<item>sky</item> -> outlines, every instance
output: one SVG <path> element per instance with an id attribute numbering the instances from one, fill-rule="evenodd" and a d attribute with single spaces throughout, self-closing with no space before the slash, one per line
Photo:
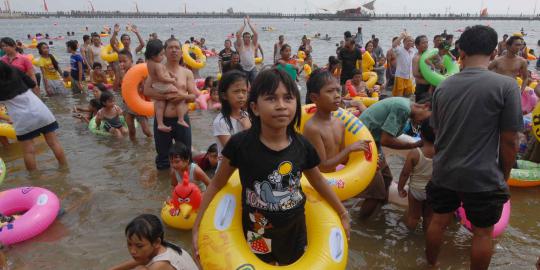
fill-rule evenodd
<path id="1" fill-rule="evenodd" d="M 273 0 L 269 1 L 257 0 L 112 0 L 92 0 L 95 9 L 99 11 L 117 10 L 124 11 L 135 11 L 135 3 L 137 3 L 140 11 L 169 12 L 183 12 L 185 2 L 188 12 L 207 11 L 225 12 L 231 6 L 235 11 L 254 12 L 275 12 L 298 13 L 309 13 L 316 12 L 317 7 L 328 6 L 337 0 Z M 375 4 L 376 13 L 445 13 L 449 11 L 455 13 L 478 13 L 482 6 L 488 9 L 489 14 L 532 14 L 536 3 L 540 0 L 453 0 L 449 1 L 435 0 L 377 0 Z M 89 10 L 90 5 L 88 0 L 45 0 L 50 11 Z M 43 0 L 10 0 L 12 9 L 19 11 L 43 11 Z M 364 4 L 370 0 L 353 0 Z M 0 0 L 2 9 L 4 9 L 4 0 Z M 540 12 L 540 5 L 539 3 L 536 14 Z"/>

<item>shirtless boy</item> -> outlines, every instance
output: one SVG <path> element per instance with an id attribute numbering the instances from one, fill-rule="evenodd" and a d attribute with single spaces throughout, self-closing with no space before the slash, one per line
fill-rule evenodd
<path id="1" fill-rule="evenodd" d="M 338 110 L 341 103 L 341 87 L 339 83 L 329 71 L 315 71 L 311 76 L 307 83 L 308 93 L 311 99 L 317 106 L 317 111 L 313 117 L 306 123 L 304 131 L 304 136 L 312 143 L 320 157 L 321 162 L 319 168 L 321 172 L 332 172 L 336 171 L 336 167 L 347 162 L 349 153 L 357 151 L 369 151 L 369 141 L 362 140 L 345 147 L 344 144 L 345 126 L 343 122 L 337 118 L 332 116 L 332 112 Z"/>

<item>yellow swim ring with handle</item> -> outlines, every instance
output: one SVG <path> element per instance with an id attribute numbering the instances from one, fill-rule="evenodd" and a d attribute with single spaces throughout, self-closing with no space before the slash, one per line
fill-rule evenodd
<path id="1" fill-rule="evenodd" d="M 378 77 L 377 73 L 373 72 L 363 72 L 362 75 L 363 78 L 362 78 L 366 83 L 367 88 L 372 89 L 375 85 L 378 79 Z"/>
<path id="2" fill-rule="evenodd" d="M 182 54 L 184 63 L 194 69 L 203 69 L 206 63 L 206 57 L 203 51 L 202 51 L 200 47 L 193 45 L 188 44 L 184 44 L 182 47 Z M 195 59 L 190 55 L 190 51 L 194 53 L 196 57 L 196 59 Z"/>
<path id="3" fill-rule="evenodd" d="M 258 64 L 264 63 L 263 62 L 264 59 L 261 57 L 256 57 L 255 59 L 255 63 Z"/>
<path id="4" fill-rule="evenodd" d="M 111 45 L 110 44 L 106 44 L 108 45 L 102 47 L 100 55 L 103 60 L 109 63 L 115 62 L 118 61 L 118 53 L 114 51 Z M 118 49 L 120 50 L 124 49 L 124 45 L 120 42 L 118 42 Z"/>
<path id="5" fill-rule="evenodd" d="M 368 153 L 360 152 L 352 152 L 349 156 L 348 161 L 344 168 L 338 171 L 330 173 L 323 173 L 332 189 L 342 201 L 354 197 L 363 191 L 369 184 L 373 178 L 377 167 L 377 163 L 378 155 L 374 140 L 368 128 L 355 116 L 350 112 L 341 108 L 333 113 L 333 116 L 341 120 L 345 125 L 345 132 L 344 136 L 345 146 L 350 145 L 360 140 L 367 140 L 371 141 L 370 146 L 371 151 Z M 299 130 L 300 133 L 303 133 L 305 125 L 314 114 L 317 107 L 313 104 L 303 106 L 302 110 L 301 123 Z M 311 186 L 304 176 L 301 180 L 304 186 Z"/>
<path id="6" fill-rule="evenodd" d="M 252 253 L 244 235 L 242 221 L 241 197 L 242 189 L 237 170 L 226 185 L 217 193 L 205 212 L 200 224 L 198 242 L 201 265 L 203 269 L 209 269 L 256 270 L 260 269 L 271 270 L 295 270 L 299 269 L 322 270 L 338 270 L 346 268 L 348 253 L 348 243 L 338 215 L 328 203 L 316 192 L 310 187 L 302 187 L 306 197 L 305 209 L 307 236 L 307 247 L 304 254 L 295 263 L 285 266 L 273 266 L 265 263 Z"/>

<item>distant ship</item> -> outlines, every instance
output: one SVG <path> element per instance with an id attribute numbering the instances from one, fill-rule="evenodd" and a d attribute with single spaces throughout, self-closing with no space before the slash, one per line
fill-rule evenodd
<path id="1" fill-rule="evenodd" d="M 369 20 L 369 17 L 375 13 L 375 5 L 376 0 L 373 0 L 363 4 L 358 1 L 352 0 L 338 0 L 333 3 L 329 5 L 324 7 L 320 7 L 319 9 L 326 12 L 332 12 L 336 15 L 338 15 L 337 19 L 348 20 Z"/>

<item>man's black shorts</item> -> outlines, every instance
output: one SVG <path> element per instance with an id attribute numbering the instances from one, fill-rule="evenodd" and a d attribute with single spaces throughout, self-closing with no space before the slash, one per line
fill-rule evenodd
<path id="1" fill-rule="evenodd" d="M 430 181 L 426 187 L 427 201 L 435 213 L 440 214 L 452 213 L 458 209 L 463 204 L 467 217 L 474 226 L 480 228 L 486 228 L 492 226 L 498 222 L 501 216 L 504 203 L 506 203 L 510 197 L 507 189 L 500 189 L 492 191 L 482 192 L 457 192 L 437 185 Z"/>

